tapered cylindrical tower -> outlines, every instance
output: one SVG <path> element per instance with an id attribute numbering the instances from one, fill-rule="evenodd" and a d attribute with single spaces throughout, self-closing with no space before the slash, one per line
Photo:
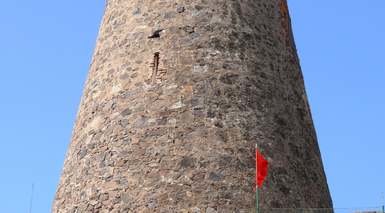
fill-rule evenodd
<path id="1" fill-rule="evenodd" d="M 291 29 L 286 0 L 108 0 L 93 59 L 61 179 L 53 205 L 53 213 L 82 212 L 252 212 L 255 207 L 255 162 L 254 149 L 256 142 L 269 163 L 269 173 L 260 192 L 261 209 L 271 213 L 273 208 L 328 208 L 332 205 L 320 155 Z"/>

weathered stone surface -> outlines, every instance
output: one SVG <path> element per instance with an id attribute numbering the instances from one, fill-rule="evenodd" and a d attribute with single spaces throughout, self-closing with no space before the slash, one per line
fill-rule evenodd
<path id="1" fill-rule="evenodd" d="M 52 210 L 56 213 L 83 212 L 252 212 L 255 204 L 254 183 L 255 169 L 254 144 L 258 143 L 270 163 L 269 174 L 261 191 L 261 208 L 315 208 L 332 206 L 320 155 L 293 39 L 286 1 L 280 0 L 108 0 L 98 40 L 64 168 Z"/>

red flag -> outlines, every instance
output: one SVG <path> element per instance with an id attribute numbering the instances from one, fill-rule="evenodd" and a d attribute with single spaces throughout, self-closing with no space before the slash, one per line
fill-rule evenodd
<path id="1" fill-rule="evenodd" d="M 264 181 L 267 175 L 268 171 L 268 162 L 265 158 L 260 152 L 257 148 L 256 151 L 256 174 L 257 172 L 256 176 L 256 180 L 257 188 L 260 188 L 263 184 Z"/>

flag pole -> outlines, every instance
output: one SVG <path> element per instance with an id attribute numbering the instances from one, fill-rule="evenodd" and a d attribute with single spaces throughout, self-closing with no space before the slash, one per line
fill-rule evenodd
<path id="1" fill-rule="evenodd" d="M 258 193 L 259 190 L 257 186 L 256 191 L 256 213 L 259 213 L 259 191 Z"/>
<path id="2" fill-rule="evenodd" d="M 381 194 L 382 202 L 382 213 L 385 213 L 385 204 L 384 206 L 385 202 L 385 194 L 383 193 Z"/>
<path id="3" fill-rule="evenodd" d="M 30 202 L 29 209 L 29 213 L 32 213 L 33 202 L 34 190 L 34 182 L 32 185 L 31 193 Z"/>
<path id="4" fill-rule="evenodd" d="M 259 195 L 258 180 L 258 145 L 256 142 L 255 148 L 256 158 L 255 163 L 256 161 L 256 213 L 259 213 Z"/>

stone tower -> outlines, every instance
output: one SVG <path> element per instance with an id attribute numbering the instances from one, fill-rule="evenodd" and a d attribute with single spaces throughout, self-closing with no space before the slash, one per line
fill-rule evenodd
<path id="1" fill-rule="evenodd" d="M 113 212 L 117 213 L 134 212 L 253 212 L 255 201 L 254 185 L 255 165 L 254 147 L 257 142 L 270 164 L 268 177 L 260 193 L 261 208 L 268 212 L 290 212 L 286 211 L 274 211 L 269 208 L 323 208 L 332 207 L 331 200 L 317 142 L 292 33 L 286 0 L 108 0 L 89 74 L 59 186 L 53 206 L 53 213 Z"/>

